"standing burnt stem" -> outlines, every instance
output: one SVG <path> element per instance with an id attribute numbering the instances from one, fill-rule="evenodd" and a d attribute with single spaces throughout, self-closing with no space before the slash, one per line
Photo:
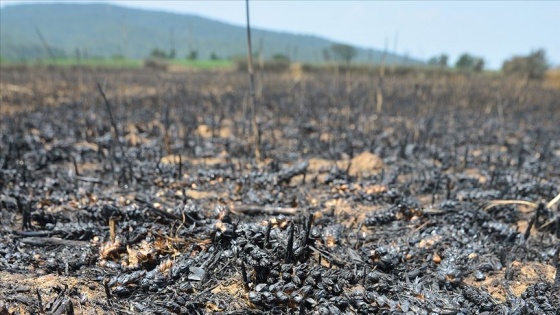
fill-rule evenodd
<path id="1" fill-rule="evenodd" d="M 246 10 L 247 42 L 248 50 L 247 55 L 248 63 L 249 85 L 249 97 L 251 116 L 251 120 L 253 140 L 253 147 L 254 157 L 257 162 L 261 160 L 260 141 L 260 133 L 257 120 L 257 108 L 255 90 L 255 78 L 253 68 L 253 58 L 251 38 L 251 33 L 249 9 L 249 0 L 246 0 Z"/>
<path id="2" fill-rule="evenodd" d="M 178 154 L 178 159 L 177 166 L 178 170 L 177 171 L 177 179 L 179 179 L 179 181 L 182 177 L 182 158 L 181 154 Z"/>
<path id="3" fill-rule="evenodd" d="M 240 259 L 240 264 L 242 276 L 243 281 L 244 285 L 244 289 L 247 291 L 249 291 L 249 282 L 246 270 L 243 259 Z"/>
<path id="4" fill-rule="evenodd" d="M 169 132 L 170 121 L 169 118 L 169 112 L 170 112 L 168 103 L 166 103 L 164 110 L 164 144 L 167 155 L 171 154 L 171 148 Z"/>
<path id="5" fill-rule="evenodd" d="M 540 226 L 539 222 L 539 218 L 543 213 L 545 209 L 545 204 L 541 202 L 538 206 L 535 213 L 535 227 L 539 228 Z"/>
<path id="6" fill-rule="evenodd" d="M 26 202 L 22 202 L 21 197 L 17 195 L 16 200 L 16 204 L 18 208 L 18 209 L 22 214 L 22 230 L 28 230 L 32 228 L 31 223 L 30 207 L 28 203 Z"/>
<path id="7" fill-rule="evenodd" d="M 451 199 L 451 192 L 453 188 L 453 183 L 450 177 L 447 177 L 447 182 L 446 186 L 447 190 L 446 195 L 446 199 L 449 200 Z"/>
<path id="8" fill-rule="evenodd" d="M 44 309 L 41 295 L 39 289 L 36 288 L 36 292 L 38 303 L 39 309 L 39 313 L 43 313 L 44 311 Z"/>
<path id="9" fill-rule="evenodd" d="M 80 175 L 76 159 L 73 155 L 72 158 L 72 160 L 74 168 L 75 174 L 76 176 L 80 176 Z"/>
<path id="10" fill-rule="evenodd" d="M 109 283 L 108 281 L 104 281 L 103 284 L 106 295 L 107 301 L 109 305 L 111 305 L 111 301 L 112 297 L 111 291 L 109 287 Z"/>
<path id="11" fill-rule="evenodd" d="M 291 220 L 288 232 L 289 236 L 288 237 L 288 242 L 286 250 L 285 258 L 285 262 L 288 263 L 292 260 L 293 256 L 293 248 L 294 228 L 294 224 Z"/>
<path id="12" fill-rule="evenodd" d="M 518 151 L 517 163 L 517 167 L 518 171 L 522 169 L 523 163 L 524 163 L 523 148 L 520 148 L 519 153 Z"/>
<path id="13" fill-rule="evenodd" d="M 25 187 L 27 187 L 27 167 L 26 163 L 22 160 L 21 159 L 18 163 L 21 169 L 21 173 L 23 185 Z"/>
<path id="14" fill-rule="evenodd" d="M 463 158 L 462 168 L 463 170 L 467 168 L 468 164 L 469 149 L 470 148 L 466 147 Z"/>
<path id="15" fill-rule="evenodd" d="M 304 242 L 304 246 L 306 246 L 308 245 L 310 240 L 309 237 L 311 230 L 311 228 L 314 218 L 313 214 L 310 213 L 307 220 L 306 221 L 306 225 Z"/>
<path id="16" fill-rule="evenodd" d="M 185 187 L 183 185 L 182 190 L 182 201 L 184 205 L 186 204 L 187 200 L 187 196 Z"/>
<path id="17" fill-rule="evenodd" d="M 108 113 L 111 125 L 112 125 L 115 136 L 123 157 L 124 157 L 125 153 L 124 149 L 121 142 L 120 141 L 120 136 L 118 130 L 117 125 L 112 112 L 112 107 L 106 96 L 102 87 L 100 83 L 98 81 L 97 83 L 97 87 L 101 95 L 104 100 L 105 107 Z"/>
<path id="18" fill-rule="evenodd" d="M 534 225 L 538 226 L 538 219 L 540 215 L 541 209 L 545 208 L 543 203 L 540 203 L 536 209 L 535 213 L 531 220 L 530 221 L 524 234 L 524 239 L 527 240 L 530 235 L 530 232 L 533 226 Z"/>
<path id="19" fill-rule="evenodd" d="M 126 157 L 125 152 L 123 145 L 120 140 L 120 136 L 117 125 L 112 112 L 112 107 L 104 92 L 103 88 L 99 82 L 97 82 L 97 86 L 99 91 L 101 95 L 104 100 L 105 107 L 108 113 L 111 125 L 115 134 L 116 140 L 117 143 L 121 152 L 121 158 L 127 165 L 128 176 L 126 176 L 126 171 L 122 171 L 125 180 L 130 182 L 133 177 L 134 172 L 133 171 L 132 166 Z"/>
<path id="20" fill-rule="evenodd" d="M 265 235 L 265 239 L 263 247 L 265 248 L 265 249 L 269 247 L 270 233 L 271 233 L 272 225 L 272 224 L 269 220 L 267 227 Z"/>
<path id="21" fill-rule="evenodd" d="M 433 205 L 435 202 L 435 200 L 437 193 L 438 188 L 440 184 L 440 176 L 438 173 L 436 180 L 436 182 L 434 186 L 432 191 L 432 195 L 431 204 Z"/>

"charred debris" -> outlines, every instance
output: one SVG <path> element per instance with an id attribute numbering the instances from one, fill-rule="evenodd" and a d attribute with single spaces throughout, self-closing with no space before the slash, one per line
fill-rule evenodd
<path id="1" fill-rule="evenodd" d="M 419 78 L 414 76 L 385 78 L 383 113 L 376 113 L 369 77 L 356 76 L 349 89 L 344 76 L 307 74 L 303 77 L 264 76 L 258 123 L 262 161 L 254 162 L 246 102 L 246 79 L 241 73 L 179 73 L 138 70 L 99 70 L 94 77 L 81 69 L 3 69 L 0 138 L 0 236 L 0 314 L 68 314 L 88 312 L 132 314 L 444 314 L 560 314 L 559 287 L 560 212 L 558 198 L 560 186 L 560 92 L 532 83 L 519 87 L 516 82 L 489 78 Z"/>

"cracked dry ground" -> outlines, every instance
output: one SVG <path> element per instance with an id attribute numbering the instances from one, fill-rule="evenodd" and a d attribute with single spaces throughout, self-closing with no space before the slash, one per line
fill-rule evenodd
<path id="1" fill-rule="evenodd" d="M 95 70 L 83 68 L 5 68 L 1 70 L 0 180 L 1 189 L 0 272 L 0 314 L 200 314 L 217 312 L 235 314 L 559 314 L 560 303 L 558 266 L 560 226 L 559 194 L 560 182 L 560 91 L 541 87 L 538 82 L 522 82 L 485 76 L 412 74 L 408 76 L 383 78 L 383 105 L 377 113 L 377 77 L 328 74 L 265 74 L 258 77 L 258 119 L 263 159 L 253 161 L 246 78 L 242 73 L 177 73 L 148 70 Z M 95 84 L 99 82 L 108 99 L 107 106 Z M 109 115 L 114 117 L 116 133 Z"/>

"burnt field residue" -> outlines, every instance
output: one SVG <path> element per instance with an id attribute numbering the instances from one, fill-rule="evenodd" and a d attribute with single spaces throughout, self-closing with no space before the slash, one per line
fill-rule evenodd
<path id="1" fill-rule="evenodd" d="M 233 314 L 559 314 L 560 201 L 560 189 L 560 90 L 542 88 L 537 82 L 523 82 L 483 76 L 450 75 L 446 77 L 385 77 L 382 110 L 376 106 L 375 77 L 328 74 L 259 75 L 257 89 L 262 161 L 253 161 L 250 113 L 247 107 L 247 78 L 241 73 L 178 73 L 149 70 L 114 70 L 7 68 L 1 69 L 0 146 L 0 314 L 42 313 L 201 314 L 218 312 Z"/>

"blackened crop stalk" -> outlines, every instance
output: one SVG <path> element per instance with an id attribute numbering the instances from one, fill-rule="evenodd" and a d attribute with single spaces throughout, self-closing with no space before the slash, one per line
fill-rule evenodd
<path id="1" fill-rule="evenodd" d="M 123 146 L 120 140 L 120 136 L 118 130 L 117 125 L 112 112 L 111 105 L 107 98 L 101 85 L 98 81 L 97 83 L 97 87 L 101 95 L 104 100 L 105 106 L 109 116 L 111 125 L 112 125 L 115 134 L 116 140 L 122 155 L 122 158 L 127 164 L 130 176 L 131 177 L 133 176 L 133 172 L 132 167 L 125 155 L 125 151 Z M 125 178 L 126 180 L 126 175 Z"/>
<path id="2" fill-rule="evenodd" d="M 252 45 L 251 42 L 251 34 L 249 10 L 249 0 L 246 0 L 247 39 L 248 53 L 247 51 L 248 63 L 249 85 L 249 92 L 250 96 L 249 98 L 251 114 L 252 130 L 253 141 L 254 157 L 257 162 L 261 160 L 260 143 L 260 134 L 257 121 L 255 88 L 255 81 L 253 67 Z"/>
<path id="3" fill-rule="evenodd" d="M 494 200 L 489 203 L 484 209 L 486 211 L 497 206 L 502 205 L 512 205 L 510 204 L 524 205 L 529 207 L 535 209 L 535 213 L 529 223 L 524 235 L 525 240 L 529 237 L 531 229 L 535 223 L 537 223 L 539 216 L 544 209 L 550 209 L 556 204 L 560 202 L 560 192 L 558 195 L 548 202 L 546 204 L 542 203 L 538 203 L 522 200 Z M 556 223 L 556 218 L 546 222 L 540 226 L 540 229 L 550 226 Z"/>
<path id="4" fill-rule="evenodd" d="M 270 233 L 272 228 L 272 224 L 269 220 L 267 227 L 265 235 L 265 239 L 263 247 L 265 248 L 265 249 L 269 247 L 270 235 Z"/>
<path id="5" fill-rule="evenodd" d="M 112 301 L 112 295 L 111 290 L 109 286 L 109 282 L 107 281 L 103 281 L 103 286 L 105 291 L 107 302 L 110 305 L 112 305 L 111 299 Z"/>
<path id="6" fill-rule="evenodd" d="M 111 105 L 107 98 L 101 85 L 98 81 L 97 83 L 97 87 L 100 93 L 104 100 L 105 106 L 109 116 L 111 125 L 112 125 L 119 147 L 124 158 L 124 149 L 121 142 L 120 143 L 120 138 L 116 122 L 112 113 Z"/>
<path id="7" fill-rule="evenodd" d="M 179 179 L 179 181 L 182 177 L 182 157 L 179 153 L 178 155 L 178 159 L 177 164 L 178 169 L 177 172 L 177 179 Z"/>
<path id="8" fill-rule="evenodd" d="M 171 143 L 169 132 L 170 123 L 169 116 L 169 111 L 170 111 L 169 107 L 169 103 L 166 103 L 164 110 L 164 144 L 167 155 L 171 155 L 171 146 L 170 141 Z"/>
<path id="9" fill-rule="evenodd" d="M 36 293 L 38 302 L 39 310 L 40 313 L 43 313 L 44 311 L 43 303 L 42 298 L 40 292 L 38 288 L 36 288 Z"/>
<path id="10" fill-rule="evenodd" d="M 294 229 L 295 229 L 293 221 L 289 223 L 290 224 L 288 232 L 288 242 L 285 255 L 285 262 L 287 263 L 291 262 L 292 259 L 294 255 L 293 254 L 293 246 L 294 240 L 293 242 L 294 234 Z"/>
<path id="11" fill-rule="evenodd" d="M 245 265 L 243 259 L 240 259 L 240 264 L 242 275 L 242 276 L 244 287 L 245 290 L 248 291 L 250 287 L 249 286 L 249 282 L 247 274 Z"/>

